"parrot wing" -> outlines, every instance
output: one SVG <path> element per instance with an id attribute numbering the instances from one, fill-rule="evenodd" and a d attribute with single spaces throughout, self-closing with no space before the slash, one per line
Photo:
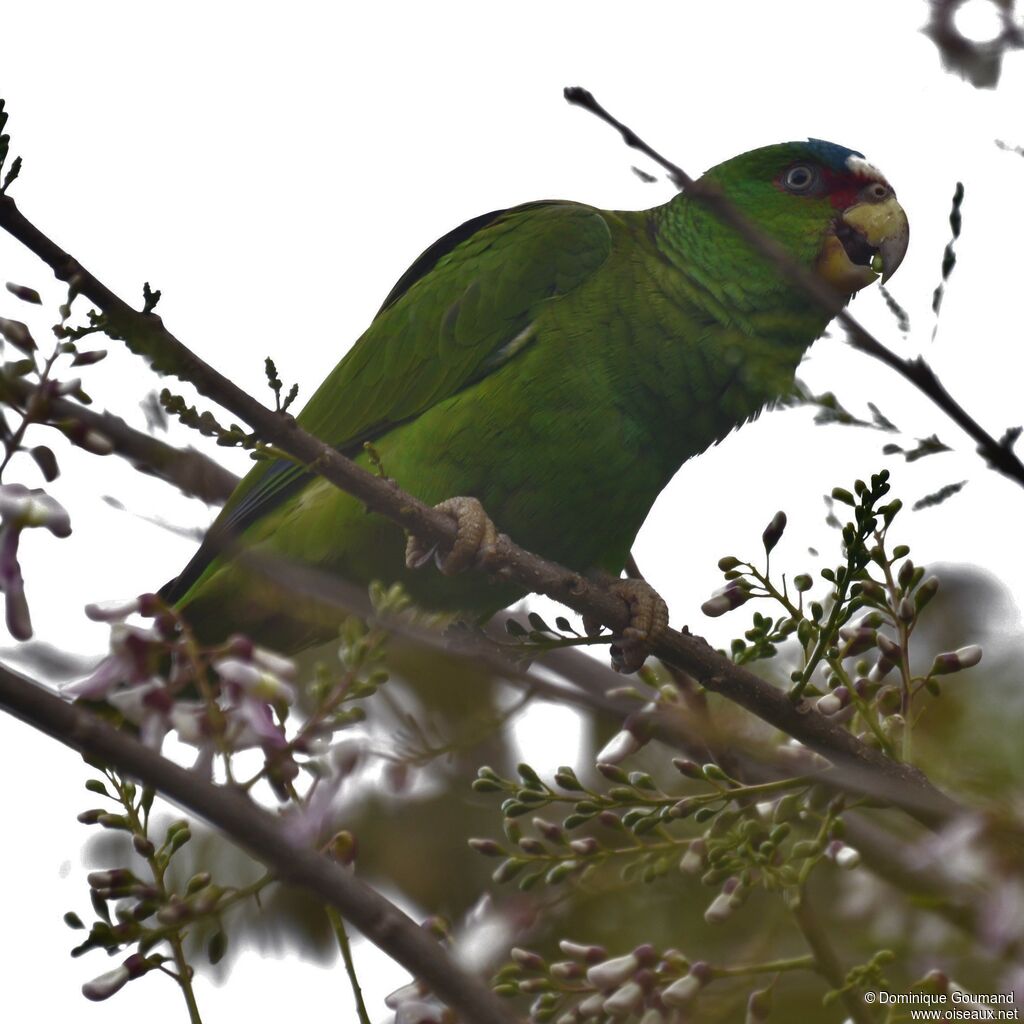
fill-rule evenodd
<path id="1" fill-rule="evenodd" d="M 476 217 L 439 239 L 418 258 L 396 284 L 368 329 L 319 387 L 297 418 L 298 425 L 346 454 L 356 455 L 364 445 L 504 365 L 533 340 L 533 325 L 542 304 L 570 292 L 599 269 L 611 252 L 611 231 L 599 210 L 573 203 L 552 201 L 529 204 Z M 173 603 L 185 594 L 225 544 L 313 479 L 308 470 L 285 459 L 259 462 L 238 485 L 185 570 L 162 589 L 161 595 Z"/>

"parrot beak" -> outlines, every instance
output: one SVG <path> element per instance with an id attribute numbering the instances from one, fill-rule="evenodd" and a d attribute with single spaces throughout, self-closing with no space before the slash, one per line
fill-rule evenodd
<path id="1" fill-rule="evenodd" d="M 826 238 L 818 262 L 818 272 L 839 291 L 851 293 L 875 281 L 880 274 L 883 283 L 889 279 L 903 261 L 909 242 L 909 224 L 905 213 L 893 194 L 880 201 L 868 199 L 847 208 L 834 223 Z"/>

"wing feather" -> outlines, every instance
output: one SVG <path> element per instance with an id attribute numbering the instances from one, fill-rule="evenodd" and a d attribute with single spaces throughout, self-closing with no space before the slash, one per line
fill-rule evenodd
<path id="1" fill-rule="evenodd" d="M 418 258 L 393 289 L 370 326 L 318 389 L 296 419 L 303 428 L 348 454 L 356 454 L 363 445 L 504 365 L 537 337 L 532 324 L 545 303 L 574 289 L 602 265 L 611 250 L 611 235 L 604 217 L 594 208 L 556 201 L 530 204 L 474 218 L 437 241 Z M 284 459 L 258 463 L 239 484 L 188 566 L 161 591 L 166 600 L 179 600 L 199 578 L 228 538 L 237 535 L 307 483 L 311 474 Z"/>

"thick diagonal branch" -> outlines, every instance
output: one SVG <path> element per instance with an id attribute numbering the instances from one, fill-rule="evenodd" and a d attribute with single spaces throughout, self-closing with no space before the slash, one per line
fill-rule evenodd
<path id="1" fill-rule="evenodd" d="M 95 303 L 105 316 L 108 333 L 124 340 L 131 350 L 148 359 L 156 371 L 189 381 L 197 390 L 244 420 L 262 437 L 315 472 L 422 539 L 449 547 L 456 537 L 453 520 L 400 489 L 392 482 L 366 471 L 328 445 L 302 430 L 293 419 L 268 409 L 197 356 L 166 329 L 158 316 L 133 309 L 28 221 L 8 194 L 0 197 L 0 225 L 42 259 L 58 277 Z M 792 702 L 780 691 L 711 649 L 705 641 L 686 632 L 667 631 L 651 653 L 691 674 L 706 687 L 725 696 L 842 767 L 864 790 L 900 807 L 931 825 L 958 813 L 957 805 L 936 789 L 918 769 L 893 761 L 815 711 L 809 701 Z M 629 624 L 626 604 L 603 585 L 589 580 L 579 573 L 545 559 L 503 537 L 495 561 L 494 575 L 548 596 L 620 633 Z"/>

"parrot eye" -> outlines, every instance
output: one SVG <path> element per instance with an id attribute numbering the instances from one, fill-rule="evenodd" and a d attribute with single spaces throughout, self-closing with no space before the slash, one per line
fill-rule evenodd
<path id="1" fill-rule="evenodd" d="M 815 170 L 811 165 L 799 164 L 789 169 L 783 180 L 784 188 L 793 193 L 800 194 L 810 191 L 817 181 L 817 175 Z"/>

